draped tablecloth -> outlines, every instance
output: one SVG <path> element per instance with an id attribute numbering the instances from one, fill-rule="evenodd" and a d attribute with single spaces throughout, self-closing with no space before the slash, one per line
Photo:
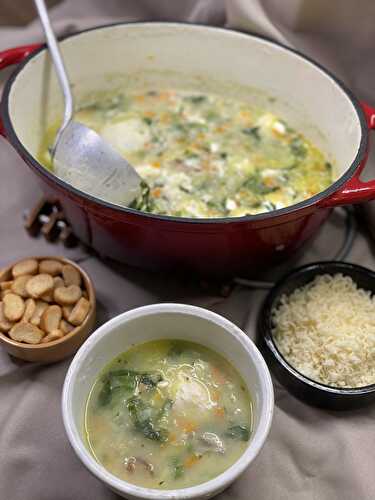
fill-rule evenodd
<path id="1" fill-rule="evenodd" d="M 263 34 L 298 48 L 331 69 L 351 87 L 360 98 L 375 102 L 375 60 L 373 53 L 375 34 L 375 3 L 364 0 L 357 2 L 342 0 L 283 0 L 140 0 L 67 0 L 60 2 L 53 1 L 51 14 L 57 30 L 61 34 L 104 23 L 125 20 L 181 20 L 226 26 Z M 273 425 L 268 441 L 256 460 L 240 479 L 218 497 L 222 500 L 373 500 L 375 496 L 375 436 L 374 427 L 375 407 L 351 412 L 334 413 L 315 409 L 297 400 L 275 382 L 275 409 Z M 0 500 L 108 500 L 117 497 L 86 470 L 74 454 L 65 436 L 60 409 L 61 389 L 70 360 L 47 366 L 19 362 L 0 350 Z M 40 195 L 33 176 L 8 143 L 0 139 L 0 266 L 27 255 L 64 255 L 81 264 L 95 282 L 98 301 L 98 325 L 122 312 L 141 305 L 169 301 L 190 303 L 208 308 L 229 318 L 254 339 L 258 311 L 266 292 L 238 285 L 224 299 L 214 287 L 202 288 L 198 281 L 185 282 L 175 277 L 149 273 L 99 259 L 80 247 L 70 249 L 28 236 L 23 228 L 22 213 L 37 201 Z M 33 18 L 31 3 L 20 0 L 0 0 L 0 49 L 41 40 L 39 24 L 19 25 Z M 333 258 L 341 245 L 345 234 L 345 215 L 339 209 L 331 217 L 318 236 L 300 257 L 265 276 L 274 278 L 298 263 Z M 358 228 L 347 260 L 374 268 L 373 245 L 365 223 Z M 367 176 L 374 172 L 372 160 L 367 168 Z M 367 205 L 365 209 L 371 220 L 373 206 Z M 0 75 L 4 81 L 7 72 Z"/>

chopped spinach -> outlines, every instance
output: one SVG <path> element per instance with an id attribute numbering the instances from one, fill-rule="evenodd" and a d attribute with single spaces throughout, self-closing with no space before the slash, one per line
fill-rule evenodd
<path id="1" fill-rule="evenodd" d="M 207 120 L 210 121 L 218 120 L 219 119 L 219 115 L 216 111 L 212 110 L 208 110 L 210 111 L 207 111 L 206 115 L 205 115 Z"/>
<path id="2" fill-rule="evenodd" d="M 132 389 L 134 390 L 136 382 L 140 382 L 149 387 L 154 387 L 163 379 L 162 375 L 158 372 L 139 372 L 135 370 L 127 369 L 121 369 L 119 370 L 114 370 L 108 373 L 108 375 L 112 381 L 112 385 L 117 386 L 122 386 L 132 384 Z"/>
<path id="3" fill-rule="evenodd" d="M 199 157 L 199 155 L 198 154 L 194 152 L 189 150 L 185 150 L 184 153 L 185 158 L 192 159 L 198 159 Z"/>
<path id="4" fill-rule="evenodd" d="M 108 372 L 103 379 L 103 385 L 98 397 L 98 402 L 99 406 L 105 406 L 109 404 L 115 391 L 120 390 L 125 393 L 132 393 L 136 388 L 138 383 L 142 383 L 149 389 L 154 388 L 162 379 L 162 375 L 158 373 L 138 372 L 134 370 L 126 369 L 120 369 Z"/>
<path id="5" fill-rule="evenodd" d="M 159 382 L 163 380 L 163 376 L 159 373 L 142 373 L 138 376 L 140 376 L 140 382 L 147 386 L 151 387 L 155 387 Z"/>
<path id="6" fill-rule="evenodd" d="M 181 356 L 182 354 L 185 350 L 181 343 L 179 342 L 172 342 L 171 346 L 168 351 L 167 356 L 169 358 L 173 358 Z"/>
<path id="7" fill-rule="evenodd" d="M 171 461 L 171 463 L 173 471 L 174 479 L 177 479 L 183 476 L 184 472 L 184 468 L 183 464 L 179 458 L 177 457 L 173 457 Z"/>
<path id="8" fill-rule="evenodd" d="M 242 129 L 242 133 L 243 133 L 250 136 L 257 141 L 259 141 L 261 140 L 261 136 L 259 132 L 259 127 L 250 127 Z"/>
<path id="9" fill-rule="evenodd" d="M 150 189 L 147 183 L 143 181 L 141 181 L 141 192 L 139 196 L 129 205 L 129 208 L 132 208 L 141 211 L 152 212 L 154 204 L 154 202 L 151 197 L 150 194 Z"/>
<path id="10" fill-rule="evenodd" d="M 188 96 L 186 99 L 195 104 L 199 104 L 207 100 L 207 97 L 203 95 L 191 95 L 193 96 Z"/>
<path id="11" fill-rule="evenodd" d="M 187 453 L 192 454 L 194 451 L 194 446 L 192 442 L 190 441 L 188 441 L 186 445 L 186 451 Z"/>
<path id="12" fill-rule="evenodd" d="M 151 126 L 153 122 L 153 120 L 149 117 L 143 117 L 143 119 L 144 123 L 145 123 L 149 126 Z"/>
<path id="13" fill-rule="evenodd" d="M 272 211 L 276 209 L 277 208 L 275 204 L 272 202 L 268 200 L 265 200 L 262 204 L 263 207 L 268 211 Z"/>
<path id="14" fill-rule="evenodd" d="M 225 436 L 232 439 L 244 441 L 248 441 L 250 438 L 250 430 L 248 426 L 246 425 L 235 425 L 230 427 L 229 427 L 225 433 Z"/>
<path id="15" fill-rule="evenodd" d="M 254 194 L 263 195 L 271 193 L 280 189 L 280 187 L 276 186 L 266 186 L 263 182 L 259 174 L 257 173 L 252 175 L 247 179 L 243 185 L 245 188 L 253 192 Z"/>
<path id="16" fill-rule="evenodd" d="M 102 388 L 99 393 L 98 398 L 98 405 L 101 406 L 105 406 L 109 404 L 111 400 L 112 396 L 110 381 L 109 379 L 105 379 Z"/>
<path id="17" fill-rule="evenodd" d="M 227 212 L 226 207 L 226 200 L 225 198 L 223 199 L 210 200 L 206 202 L 208 207 L 219 210 Z"/>
<path id="18" fill-rule="evenodd" d="M 307 152 L 306 147 L 301 138 L 299 137 L 294 137 L 290 143 L 290 148 L 292 152 L 295 156 L 299 158 L 303 158 L 306 156 Z"/>
<path id="19" fill-rule="evenodd" d="M 121 389 L 126 392 L 132 392 L 135 390 L 137 383 L 137 377 L 135 373 L 131 371 L 126 370 L 122 371 L 121 369 L 117 371 L 113 371 L 108 374 L 111 392 L 116 389 Z"/>
<path id="20" fill-rule="evenodd" d="M 136 430 L 144 435 L 148 439 L 161 442 L 165 442 L 168 438 L 168 431 L 165 429 L 159 426 L 159 421 L 158 416 L 154 416 L 154 412 L 152 407 L 137 396 L 133 396 L 127 400 L 127 407 L 135 429 Z"/>

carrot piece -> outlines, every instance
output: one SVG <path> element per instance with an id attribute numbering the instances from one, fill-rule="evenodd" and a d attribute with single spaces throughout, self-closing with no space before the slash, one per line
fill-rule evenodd
<path id="1" fill-rule="evenodd" d="M 168 441 L 171 443 L 176 442 L 177 438 L 176 434 L 172 433 L 170 433 L 168 437 Z"/>
<path id="2" fill-rule="evenodd" d="M 220 395 L 218 391 L 214 390 L 213 390 L 211 394 L 211 398 L 214 402 L 218 402 L 220 398 Z"/>
<path id="3" fill-rule="evenodd" d="M 185 432 L 193 432 L 197 430 L 197 425 L 192 422 L 186 422 L 186 423 L 183 428 Z"/>
<path id="4" fill-rule="evenodd" d="M 151 191 L 152 194 L 155 198 L 159 198 L 161 195 L 161 190 L 160 188 L 156 188 Z"/>
<path id="5" fill-rule="evenodd" d="M 172 95 L 171 92 L 165 91 L 167 92 L 160 92 L 158 96 L 160 100 L 164 101 L 169 100 L 169 99 Z"/>
<path id="6" fill-rule="evenodd" d="M 274 187 L 275 185 L 275 179 L 272 177 L 266 177 L 263 179 L 263 183 L 268 187 Z"/>
<path id="7" fill-rule="evenodd" d="M 226 383 L 226 379 L 223 375 L 219 369 L 213 366 L 211 369 L 211 371 L 214 381 L 218 384 L 222 385 Z"/>
<path id="8" fill-rule="evenodd" d="M 241 111 L 240 113 L 240 117 L 244 120 L 250 120 L 251 118 L 251 113 L 248 111 Z"/>
<path id="9" fill-rule="evenodd" d="M 189 468 L 193 466 L 195 464 L 200 460 L 200 457 L 196 455 L 192 454 L 194 455 L 191 455 L 185 459 L 184 464 L 185 468 Z"/>
<path id="10" fill-rule="evenodd" d="M 180 419 L 176 419 L 176 423 L 179 428 L 188 433 L 196 431 L 198 427 L 197 426 L 195 423 L 182 418 L 178 418 Z"/>
<path id="11" fill-rule="evenodd" d="M 216 408 L 215 407 L 214 414 L 217 416 L 222 418 L 223 416 L 224 418 L 225 413 L 224 408 L 220 407 Z"/>
<path id="12" fill-rule="evenodd" d="M 221 133 L 225 131 L 226 127 L 222 125 L 218 126 L 215 130 L 215 132 Z"/>

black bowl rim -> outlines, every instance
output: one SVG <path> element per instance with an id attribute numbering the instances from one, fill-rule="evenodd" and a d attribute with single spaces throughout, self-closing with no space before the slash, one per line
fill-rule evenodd
<path id="1" fill-rule="evenodd" d="M 339 396 L 343 398 L 355 395 L 357 396 L 366 395 L 375 391 L 375 383 L 357 388 L 340 388 L 327 385 L 316 381 L 304 375 L 289 363 L 279 350 L 273 337 L 270 326 L 272 309 L 278 299 L 285 284 L 297 277 L 311 271 L 314 272 L 313 278 L 318 275 L 324 274 L 341 273 L 353 277 L 350 273 L 354 270 L 363 274 L 373 280 L 375 294 L 375 272 L 365 267 L 356 264 L 339 261 L 318 261 L 295 268 L 280 279 L 273 287 L 268 294 L 262 307 L 259 318 L 259 330 L 269 350 L 278 363 L 301 383 L 327 394 Z M 297 285 L 294 289 L 298 289 Z"/>

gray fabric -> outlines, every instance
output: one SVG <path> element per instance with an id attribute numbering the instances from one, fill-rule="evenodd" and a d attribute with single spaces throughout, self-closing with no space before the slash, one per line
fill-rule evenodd
<path id="1" fill-rule="evenodd" d="M 53 18 L 60 33 L 115 20 L 156 19 L 183 19 L 230 26 L 262 33 L 300 48 L 337 72 L 358 95 L 371 101 L 375 69 L 372 53 L 374 33 L 375 4 L 369 0 L 360 3 L 343 0 L 330 1 L 278 0 L 188 0 L 184 1 L 118 0 L 65 0 L 52 9 Z M 276 396 L 275 415 L 270 437 L 256 461 L 234 485 L 221 495 L 219 499 L 254 500 L 371 500 L 375 498 L 373 421 L 375 414 L 374 408 L 348 413 L 327 412 L 311 408 L 295 399 L 275 382 Z M 108 500 L 116 496 L 87 472 L 75 456 L 65 436 L 60 411 L 61 388 L 70 360 L 48 366 L 26 364 L 10 358 L 0 350 L 0 500 L 26 500 Z M 23 255 L 42 254 L 63 254 L 81 263 L 95 281 L 99 305 L 98 324 L 119 313 L 141 305 L 164 301 L 186 302 L 203 306 L 222 314 L 244 329 L 250 337 L 254 339 L 256 317 L 265 292 L 237 286 L 227 299 L 222 297 L 213 289 L 204 289 L 197 283 L 184 283 L 172 277 L 153 275 L 113 263 L 101 261 L 79 248 L 68 250 L 40 239 L 29 238 L 22 227 L 22 211 L 38 199 L 39 192 L 34 178 L 7 142 L 0 140 L 0 267 Z M 290 262 L 264 276 L 273 278 L 296 263 L 332 258 L 341 244 L 344 232 L 344 219 L 342 211 L 336 211 L 315 240 L 295 262 Z M 0 29 L 0 49 L 41 39 L 39 27 L 34 23 L 24 28 L 8 26 Z M 348 260 L 374 268 L 371 244 L 364 234 L 358 233 Z M 366 168 L 371 174 L 371 164 Z"/>

